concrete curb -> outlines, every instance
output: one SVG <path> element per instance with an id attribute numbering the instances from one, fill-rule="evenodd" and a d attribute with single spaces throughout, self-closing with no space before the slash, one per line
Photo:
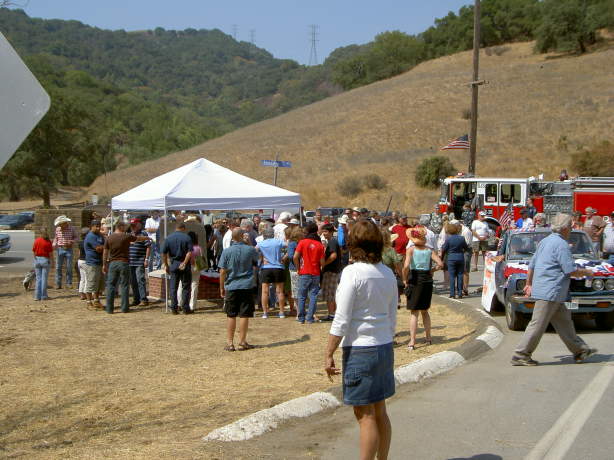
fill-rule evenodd
<path id="1" fill-rule="evenodd" d="M 445 298 L 441 297 L 436 300 L 458 311 L 477 323 L 477 327 L 470 340 L 450 350 L 441 352 L 400 367 L 395 369 L 395 382 L 397 386 L 409 383 L 416 383 L 452 370 L 470 360 L 475 359 L 484 353 L 497 347 L 503 339 L 503 333 L 497 323 L 483 310 L 459 301 L 450 301 Z M 328 409 L 342 406 L 342 394 L 341 385 L 324 392 L 318 392 L 282 403 L 271 408 L 259 411 L 225 426 L 214 430 L 201 439 L 205 441 L 244 441 L 263 434 L 275 428 L 282 422 L 291 418 L 306 417 Z"/>

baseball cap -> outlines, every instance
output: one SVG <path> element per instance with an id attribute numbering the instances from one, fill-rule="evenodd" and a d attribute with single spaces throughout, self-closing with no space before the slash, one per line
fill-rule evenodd
<path id="1" fill-rule="evenodd" d="M 295 225 L 300 225 L 300 223 L 298 219 L 294 218 L 292 218 L 289 222 L 290 224 Z"/>
<path id="2" fill-rule="evenodd" d="M 141 223 L 141 220 L 138 218 L 132 218 L 130 221 L 131 224 L 140 223 Z"/>

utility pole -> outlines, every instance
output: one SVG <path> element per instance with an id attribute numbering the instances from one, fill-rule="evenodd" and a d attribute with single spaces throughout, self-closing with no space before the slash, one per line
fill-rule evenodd
<path id="1" fill-rule="evenodd" d="M 311 49 L 310 51 L 309 66 L 318 65 L 318 61 L 316 45 L 318 41 L 318 34 L 319 26 L 314 24 L 309 26 L 311 30 L 310 35 Z"/>
<path id="2" fill-rule="evenodd" d="M 470 139 L 470 157 L 468 170 L 469 174 L 475 174 L 476 170 L 476 157 L 477 135 L 478 109 L 478 90 L 480 85 L 485 83 L 482 81 L 478 81 L 479 75 L 479 60 L 480 38 L 480 19 L 481 15 L 480 8 L 480 0 L 475 0 L 474 11 L 474 30 L 473 53 L 473 79 L 471 84 L 472 90 L 471 122 Z"/>
<path id="3" fill-rule="evenodd" d="M 237 24 L 233 24 L 232 27 L 232 34 L 235 41 L 237 40 L 238 25 Z"/>
<path id="4" fill-rule="evenodd" d="M 276 164 L 274 168 L 274 181 L 273 179 L 274 184 L 272 185 L 277 186 L 278 170 L 278 163 L 277 163 L 279 160 L 279 153 L 277 153 L 275 159 Z"/>
<path id="5" fill-rule="evenodd" d="M 255 54 L 254 52 L 255 48 L 255 35 L 256 31 L 253 29 L 252 28 L 249 32 L 250 40 L 250 45 L 251 43 L 250 50 L 250 55 Z"/>

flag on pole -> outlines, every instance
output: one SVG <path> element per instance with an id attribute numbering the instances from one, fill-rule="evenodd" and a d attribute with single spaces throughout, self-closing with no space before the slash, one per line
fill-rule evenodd
<path id="1" fill-rule="evenodd" d="M 441 150 L 456 149 L 469 149 L 470 147 L 469 135 L 467 134 L 465 135 L 452 140 L 445 146 L 440 149 Z"/>
<path id="2" fill-rule="evenodd" d="M 509 203 L 504 212 L 501 216 L 499 220 L 500 223 L 503 229 L 506 229 L 513 220 L 513 207 L 512 203 Z"/>

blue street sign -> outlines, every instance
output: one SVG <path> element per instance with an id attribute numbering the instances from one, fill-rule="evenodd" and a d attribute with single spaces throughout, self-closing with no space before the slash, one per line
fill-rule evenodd
<path id="1" fill-rule="evenodd" d="M 261 160 L 261 165 L 263 166 L 276 167 L 291 168 L 292 166 L 291 162 L 287 161 L 264 160 L 263 160 Z"/>

